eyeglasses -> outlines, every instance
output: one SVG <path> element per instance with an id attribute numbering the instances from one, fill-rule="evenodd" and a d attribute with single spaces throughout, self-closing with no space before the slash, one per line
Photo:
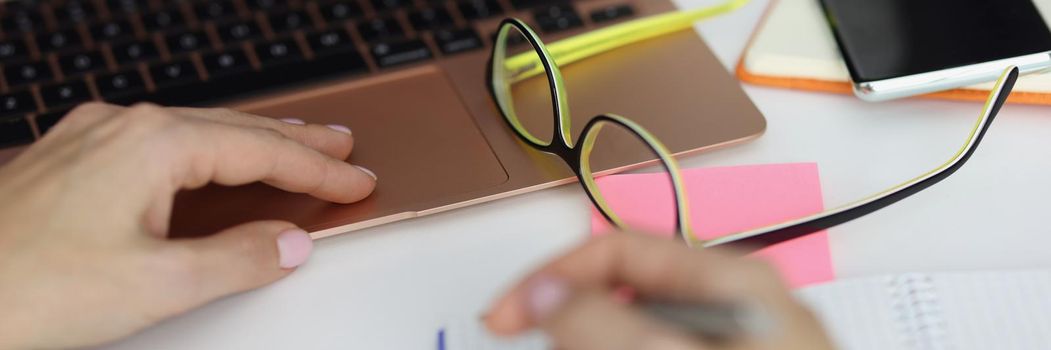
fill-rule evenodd
<path id="1" fill-rule="evenodd" d="M 597 115 L 587 122 L 576 143 L 572 139 L 567 93 L 562 74 L 550 51 L 529 26 L 517 19 L 509 18 L 502 21 L 496 36 L 487 73 L 490 91 L 504 119 L 520 140 L 536 150 L 558 156 L 572 169 L 595 207 L 613 226 L 623 229 L 628 227 L 608 203 L 596 181 L 605 172 L 599 172 L 597 152 L 604 150 L 619 154 L 642 149 L 659 164 L 673 192 L 675 205 L 675 223 L 680 237 L 690 247 L 732 246 L 746 253 L 836 226 L 874 212 L 919 192 L 943 180 L 963 166 L 974 152 L 1009 95 L 1020 73 L 1016 67 L 1006 69 L 989 96 L 983 110 L 963 145 L 953 157 L 929 172 L 863 199 L 813 215 L 710 240 L 700 240 L 692 233 L 688 202 L 678 164 L 665 146 L 642 126 L 624 117 L 612 114 Z M 553 113 L 553 124 L 537 123 L 547 113 Z M 635 149 L 625 149 L 624 141 L 635 145 Z M 520 43 L 528 43 L 530 47 L 514 49 Z M 587 55 L 571 55 L 577 61 Z M 603 143 L 606 138 L 617 142 Z M 527 115 L 540 118 L 521 118 Z M 609 138 L 616 133 L 619 137 Z"/>

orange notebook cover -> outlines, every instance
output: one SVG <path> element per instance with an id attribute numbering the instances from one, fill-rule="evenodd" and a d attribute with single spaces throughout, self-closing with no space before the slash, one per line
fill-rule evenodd
<path id="1" fill-rule="evenodd" d="M 736 68 L 736 75 L 742 81 L 753 84 L 794 89 L 849 94 L 853 94 L 848 71 L 838 50 L 834 37 L 825 20 L 817 0 L 771 0 L 769 7 L 753 35 L 747 48 Z M 1023 75 L 1014 89 L 1009 101 L 1019 103 L 1051 105 L 1051 73 Z M 956 100 L 985 101 L 993 84 L 989 83 L 925 95 L 920 97 Z M 1051 12 L 1051 0 L 1034 0 L 1034 3 L 1044 16 L 1045 22 Z"/>

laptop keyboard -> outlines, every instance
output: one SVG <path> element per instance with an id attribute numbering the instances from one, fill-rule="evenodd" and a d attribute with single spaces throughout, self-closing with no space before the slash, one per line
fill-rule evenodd
<path id="1" fill-rule="evenodd" d="M 99 100 L 120 104 L 148 101 L 166 105 L 191 105 L 213 100 L 218 96 L 226 98 L 333 76 L 380 74 L 385 69 L 481 49 L 494 33 L 477 33 L 472 22 L 499 17 L 511 11 L 525 11 L 542 32 L 555 32 L 584 26 L 582 15 L 597 23 L 633 16 L 634 11 L 628 4 L 606 7 L 587 14 L 578 13 L 567 0 L 230 0 L 208 1 L 106 0 L 24 1 L 4 2 L 0 7 L 0 147 L 27 144 L 46 132 L 79 102 Z"/>

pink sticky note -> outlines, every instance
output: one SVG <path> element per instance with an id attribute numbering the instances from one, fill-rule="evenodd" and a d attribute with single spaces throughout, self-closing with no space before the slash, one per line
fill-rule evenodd
<path id="1" fill-rule="evenodd" d="M 817 167 L 814 163 L 785 164 L 689 169 L 683 171 L 694 231 L 699 238 L 708 239 L 801 217 L 823 211 L 823 203 Z M 619 214 L 630 227 L 671 237 L 674 230 L 674 203 L 666 174 L 624 174 L 601 177 L 597 182 L 612 209 Z M 766 248 L 754 254 L 775 264 L 789 285 L 795 288 L 835 279 L 826 232 L 820 232 Z M 611 231 L 611 227 L 599 213 L 593 210 L 592 229 L 596 235 Z"/>

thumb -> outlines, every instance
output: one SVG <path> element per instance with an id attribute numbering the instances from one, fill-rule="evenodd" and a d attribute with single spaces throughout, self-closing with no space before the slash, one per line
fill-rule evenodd
<path id="1" fill-rule="evenodd" d="M 312 250 L 313 242 L 308 234 L 291 223 L 279 221 L 257 221 L 236 226 L 207 237 L 177 242 L 184 245 L 183 250 L 192 252 L 195 262 L 193 267 L 197 286 L 197 296 L 200 302 L 206 302 L 223 296 L 253 289 L 266 285 L 280 279 L 289 274 L 306 261 Z"/>

